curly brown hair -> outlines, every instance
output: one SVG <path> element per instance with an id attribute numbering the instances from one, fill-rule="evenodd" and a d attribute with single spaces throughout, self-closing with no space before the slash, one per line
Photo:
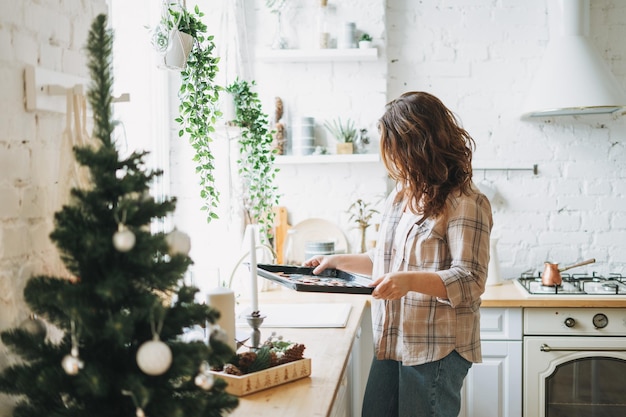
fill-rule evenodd
<path id="1" fill-rule="evenodd" d="M 408 207 L 414 212 L 423 214 L 422 220 L 442 214 L 448 196 L 454 191 L 467 194 L 471 186 L 472 174 L 471 163 L 475 142 L 466 130 L 461 127 L 455 115 L 435 96 L 424 92 L 407 92 L 386 105 L 385 112 L 379 121 L 381 157 L 390 177 L 400 185 L 400 194 L 407 202 Z"/>

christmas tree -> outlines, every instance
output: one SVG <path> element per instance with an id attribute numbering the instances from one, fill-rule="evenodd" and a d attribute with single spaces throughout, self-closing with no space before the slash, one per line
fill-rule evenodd
<path id="1" fill-rule="evenodd" d="M 111 110 L 113 78 L 111 61 L 113 37 L 105 15 L 99 15 L 92 24 L 87 41 L 88 65 L 92 81 L 87 95 L 94 117 L 93 135 L 97 146 L 74 147 L 75 160 L 90 173 L 91 185 L 88 189 L 72 188 L 70 202 L 55 214 L 55 227 L 50 237 L 59 249 L 64 264 L 72 279 L 50 276 L 33 276 L 24 288 L 24 297 L 34 316 L 16 328 L 2 332 L 2 342 L 22 359 L 0 372 L 0 391 L 18 397 L 14 417 L 97 416 L 197 417 L 226 415 L 238 405 L 238 399 L 224 392 L 226 383 L 209 372 L 209 366 L 220 366 L 235 355 L 218 327 L 211 326 L 219 317 L 219 312 L 193 300 L 198 289 L 181 284 L 183 276 L 192 261 L 187 254 L 189 249 L 183 233 L 175 230 L 169 233 L 151 231 L 151 224 L 164 218 L 175 210 L 175 198 L 164 198 L 158 201 L 149 195 L 149 185 L 163 173 L 159 170 L 147 171 L 144 161 L 147 152 L 136 152 L 125 158 L 120 157 L 113 138 L 114 123 Z M 213 329 L 208 340 L 187 341 L 182 335 L 195 325 Z M 63 336 L 54 342 L 48 336 L 42 319 L 62 330 Z"/>

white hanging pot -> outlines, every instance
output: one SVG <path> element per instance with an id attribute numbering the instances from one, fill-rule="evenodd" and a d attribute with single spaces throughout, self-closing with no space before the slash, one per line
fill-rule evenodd
<path id="1" fill-rule="evenodd" d="M 227 91 L 220 92 L 220 106 L 225 124 L 229 125 L 233 121 L 237 119 L 237 113 L 235 99 L 235 95 Z"/>
<path id="2" fill-rule="evenodd" d="M 180 70 L 185 68 L 189 54 L 193 46 L 194 40 L 192 36 L 177 29 L 172 29 L 169 36 L 168 46 L 161 58 L 161 62 L 162 66 L 169 69 Z"/>

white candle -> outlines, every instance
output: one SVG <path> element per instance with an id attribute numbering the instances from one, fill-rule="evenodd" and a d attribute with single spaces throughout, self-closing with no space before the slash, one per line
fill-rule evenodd
<path id="1" fill-rule="evenodd" d="M 255 229 L 254 225 L 249 225 L 250 239 L 250 265 L 251 287 L 252 314 L 259 311 L 258 304 L 257 274 L 256 248 L 255 237 Z"/>
<path id="2" fill-rule="evenodd" d="M 220 312 L 220 317 L 215 324 L 219 325 L 222 330 L 226 333 L 229 346 L 236 351 L 235 314 L 235 298 L 234 291 L 225 287 L 217 287 L 207 292 L 207 304 L 213 308 Z"/>

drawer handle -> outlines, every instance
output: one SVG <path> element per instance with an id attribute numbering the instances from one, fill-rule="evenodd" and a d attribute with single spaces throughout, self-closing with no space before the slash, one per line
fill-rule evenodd
<path id="1" fill-rule="evenodd" d="M 540 346 L 540 351 L 544 352 L 559 351 L 585 351 L 589 352 L 592 351 L 615 352 L 625 352 L 626 348 L 607 348 L 591 347 L 587 348 L 577 347 L 551 347 L 545 343 Z"/>

